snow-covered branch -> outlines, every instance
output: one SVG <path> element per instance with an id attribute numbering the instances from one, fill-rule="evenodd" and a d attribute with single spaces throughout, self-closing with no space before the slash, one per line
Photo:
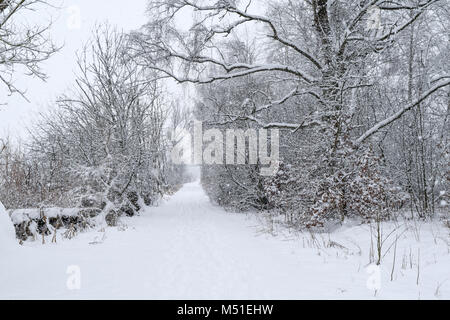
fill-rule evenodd
<path id="1" fill-rule="evenodd" d="M 377 132 L 382 128 L 401 118 L 403 114 L 417 106 L 421 103 L 432 94 L 438 90 L 449 85 L 450 85 L 450 80 L 446 80 L 435 85 L 428 90 L 424 93 L 417 99 L 389 117 L 379 122 L 368 130 L 362 135 L 354 141 L 356 146 L 360 144 L 368 138 Z"/>

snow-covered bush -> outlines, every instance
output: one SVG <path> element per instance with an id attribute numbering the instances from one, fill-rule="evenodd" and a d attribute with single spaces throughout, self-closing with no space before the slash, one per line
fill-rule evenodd
<path id="1" fill-rule="evenodd" d="M 398 208 L 407 204 L 420 218 L 434 215 L 439 190 L 448 190 L 445 174 L 448 170 L 448 49 L 448 41 L 441 40 L 449 26 L 447 22 L 434 25 L 431 21 L 443 21 L 449 5 L 428 0 L 426 7 L 418 3 L 409 7 L 398 5 L 380 8 L 384 22 L 375 29 L 366 27 L 370 10 L 359 2 L 345 2 L 295 1 L 268 2 L 262 15 L 251 14 L 251 8 L 238 1 L 219 1 L 206 6 L 194 1 L 163 0 L 149 2 L 153 9 L 148 25 L 132 34 L 134 54 L 164 77 L 170 77 L 178 82 L 198 84 L 197 116 L 213 126 L 223 128 L 279 128 L 281 137 L 280 152 L 284 166 L 281 173 L 271 179 L 262 179 L 248 166 L 234 167 L 204 166 L 202 182 L 211 199 L 222 205 L 240 209 L 268 209 L 293 214 L 300 225 L 321 225 L 325 219 L 341 220 L 346 217 L 356 216 L 369 220 L 375 215 L 386 216 L 392 203 Z M 189 34 L 178 28 L 176 21 L 181 7 L 200 12 Z M 254 24 L 260 25 L 267 37 L 241 32 Z M 368 143 L 374 145 L 371 156 L 363 156 Z M 424 42 L 431 49 L 426 57 L 421 54 Z M 393 193 L 406 193 L 410 195 L 397 200 Z M 231 19 L 216 21 L 220 15 Z M 414 17 L 408 14 L 411 9 L 415 12 Z"/>

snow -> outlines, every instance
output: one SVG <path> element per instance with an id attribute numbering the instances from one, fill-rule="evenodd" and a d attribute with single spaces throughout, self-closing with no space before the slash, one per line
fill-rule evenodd
<path id="1" fill-rule="evenodd" d="M 147 208 L 140 216 L 122 220 L 122 225 L 105 231 L 85 232 L 69 241 L 58 236 L 58 244 L 52 244 L 49 237 L 44 246 L 39 242 L 26 242 L 17 252 L 0 256 L 0 299 L 204 299 L 397 299 L 450 299 L 450 264 L 449 231 L 437 222 L 416 224 L 407 222 L 383 224 L 385 237 L 393 229 L 395 234 L 386 240 L 387 247 L 397 237 L 395 268 L 392 273 L 394 248 L 388 251 L 381 264 L 379 287 L 368 272 L 371 233 L 368 225 L 346 225 L 329 234 L 294 233 L 282 228 L 269 229 L 252 215 L 229 213 L 210 203 L 199 182 L 185 185 L 169 199 L 164 199 L 160 206 Z M 370 267 L 369 271 L 376 274 L 378 267 Z M 78 282 L 72 282 L 79 270 Z"/>
<path id="2" fill-rule="evenodd" d="M 12 249 L 18 245 L 16 239 L 14 227 L 12 222 L 5 208 L 0 201 L 0 260 L 2 258 L 3 253 Z"/>

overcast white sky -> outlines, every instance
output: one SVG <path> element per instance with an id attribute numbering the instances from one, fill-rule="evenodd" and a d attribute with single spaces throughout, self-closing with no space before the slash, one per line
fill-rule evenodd
<path id="1" fill-rule="evenodd" d="M 27 89 L 26 97 L 31 101 L 29 103 L 17 94 L 10 96 L 4 87 L 0 85 L 0 92 L 1 102 L 5 101 L 5 96 L 8 106 L 0 106 L 0 137 L 10 134 L 13 138 L 19 136 L 24 137 L 26 132 L 23 128 L 32 122 L 38 111 L 45 110 L 55 98 L 71 85 L 74 81 L 75 59 L 76 51 L 80 49 L 85 41 L 89 38 L 96 23 L 106 21 L 126 31 L 138 28 L 146 22 L 145 12 L 147 0 L 135 0 L 127 2 L 120 0 L 58 0 L 50 2 L 60 8 L 46 8 L 44 12 L 40 11 L 20 18 L 29 21 L 40 21 L 45 24 L 51 16 L 54 21 L 51 32 L 52 37 L 57 44 L 64 44 L 63 49 L 57 53 L 44 64 L 43 68 L 48 75 L 48 79 L 45 83 L 38 79 L 34 79 L 16 74 L 15 83 L 17 87 Z M 77 17 L 79 12 L 79 24 Z"/>

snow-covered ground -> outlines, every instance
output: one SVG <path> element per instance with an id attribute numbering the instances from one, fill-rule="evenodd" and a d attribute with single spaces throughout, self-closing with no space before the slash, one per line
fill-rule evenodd
<path id="1" fill-rule="evenodd" d="M 157 207 L 149 208 L 139 216 L 123 220 L 125 225 L 96 232 L 85 232 L 70 240 L 59 238 L 57 244 L 51 243 L 49 236 L 44 246 L 40 241 L 26 242 L 23 246 L 0 248 L 0 299 L 42 299 L 46 298 L 69 299 L 273 299 L 371 299 L 375 298 L 390 299 L 450 299 L 450 263 L 449 230 L 438 222 L 417 224 L 410 222 L 384 224 L 383 258 L 380 269 L 369 265 L 371 253 L 371 233 L 368 225 L 342 227 L 330 234 L 291 233 L 281 228 L 274 237 L 263 230 L 264 226 L 251 215 L 228 213 L 210 203 L 199 183 L 195 182 L 186 185 L 177 193 Z"/>

